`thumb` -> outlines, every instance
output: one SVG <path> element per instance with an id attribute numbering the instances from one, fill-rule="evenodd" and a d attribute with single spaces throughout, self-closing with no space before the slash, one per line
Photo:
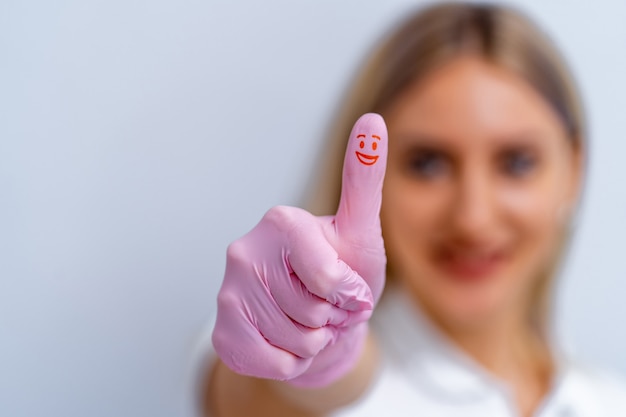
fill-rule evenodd
<path id="1" fill-rule="evenodd" d="M 354 125 L 348 141 L 344 162 L 341 197 L 337 213 L 335 218 L 337 235 L 340 237 L 361 238 L 379 237 L 381 232 L 380 219 L 380 210 L 382 199 L 382 190 L 387 161 L 388 143 L 388 136 L 386 126 L 382 116 L 374 113 L 368 113 L 361 116 Z"/>

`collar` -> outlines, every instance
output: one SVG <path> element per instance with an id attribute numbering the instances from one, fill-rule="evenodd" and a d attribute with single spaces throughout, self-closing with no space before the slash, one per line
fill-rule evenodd
<path id="1" fill-rule="evenodd" d="M 497 393 L 503 396 L 512 404 L 514 395 L 508 384 L 484 369 L 481 365 L 455 345 L 447 336 L 443 334 L 406 292 L 398 288 L 389 286 L 381 300 L 372 319 L 372 327 L 379 339 L 387 362 L 421 390 L 425 391 L 430 397 L 439 399 L 446 403 L 469 403 L 482 400 Z M 562 385 L 570 367 L 564 355 L 555 355 L 556 363 L 556 373 L 553 379 L 553 388 L 547 399 L 551 399 L 561 391 Z M 549 342 L 553 352 L 559 352 L 552 337 Z"/>

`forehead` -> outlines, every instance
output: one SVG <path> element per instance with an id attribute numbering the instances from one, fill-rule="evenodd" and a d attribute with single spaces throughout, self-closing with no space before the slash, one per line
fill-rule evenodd
<path id="1" fill-rule="evenodd" d="M 524 80 L 513 72 L 475 57 L 468 56 L 457 58 L 438 68 L 408 87 L 395 101 L 390 107 L 386 115 L 390 132 L 396 133 L 417 133 L 452 141 L 462 139 L 476 141 L 514 136 L 523 133 L 531 132 L 545 136 L 565 136 L 562 124 L 547 102 Z"/>

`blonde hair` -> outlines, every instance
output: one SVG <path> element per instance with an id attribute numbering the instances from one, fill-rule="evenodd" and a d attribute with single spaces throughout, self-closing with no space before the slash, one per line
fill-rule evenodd
<path id="1" fill-rule="evenodd" d="M 513 71 L 533 86 L 550 105 L 562 122 L 573 146 L 582 152 L 585 138 L 585 123 L 580 97 L 566 64 L 549 38 L 523 14 L 507 6 L 486 4 L 438 3 L 413 14 L 384 38 L 360 67 L 354 82 L 348 89 L 327 137 L 328 141 L 324 149 L 324 157 L 316 167 L 322 167 L 304 204 L 307 209 L 318 215 L 336 213 L 340 194 L 343 154 L 352 125 L 361 114 L 375 112 L 385 115 L 385 110 L 404 88 L 429 72 L 460 54 L 475 54 L 488 61 Z M 549 324 L 552 288 L 557 271 L 570 240 L 570 227 L 565 226 L 559 247 L 555 249 L 553 260 L 536 282 L 529 308 L 530 320 L 543 332 Z"/>

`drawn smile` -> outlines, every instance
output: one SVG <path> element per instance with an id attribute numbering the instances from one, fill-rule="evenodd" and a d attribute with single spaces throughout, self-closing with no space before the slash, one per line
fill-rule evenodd
<path id="1" fill-rule="evenodd" d="M 369 155 L 356 151 L 356 153 L 358 160 L 362 163 L 366 165 L 373 165 L 377 160 L 379 156 L 375 155 Z"/>

